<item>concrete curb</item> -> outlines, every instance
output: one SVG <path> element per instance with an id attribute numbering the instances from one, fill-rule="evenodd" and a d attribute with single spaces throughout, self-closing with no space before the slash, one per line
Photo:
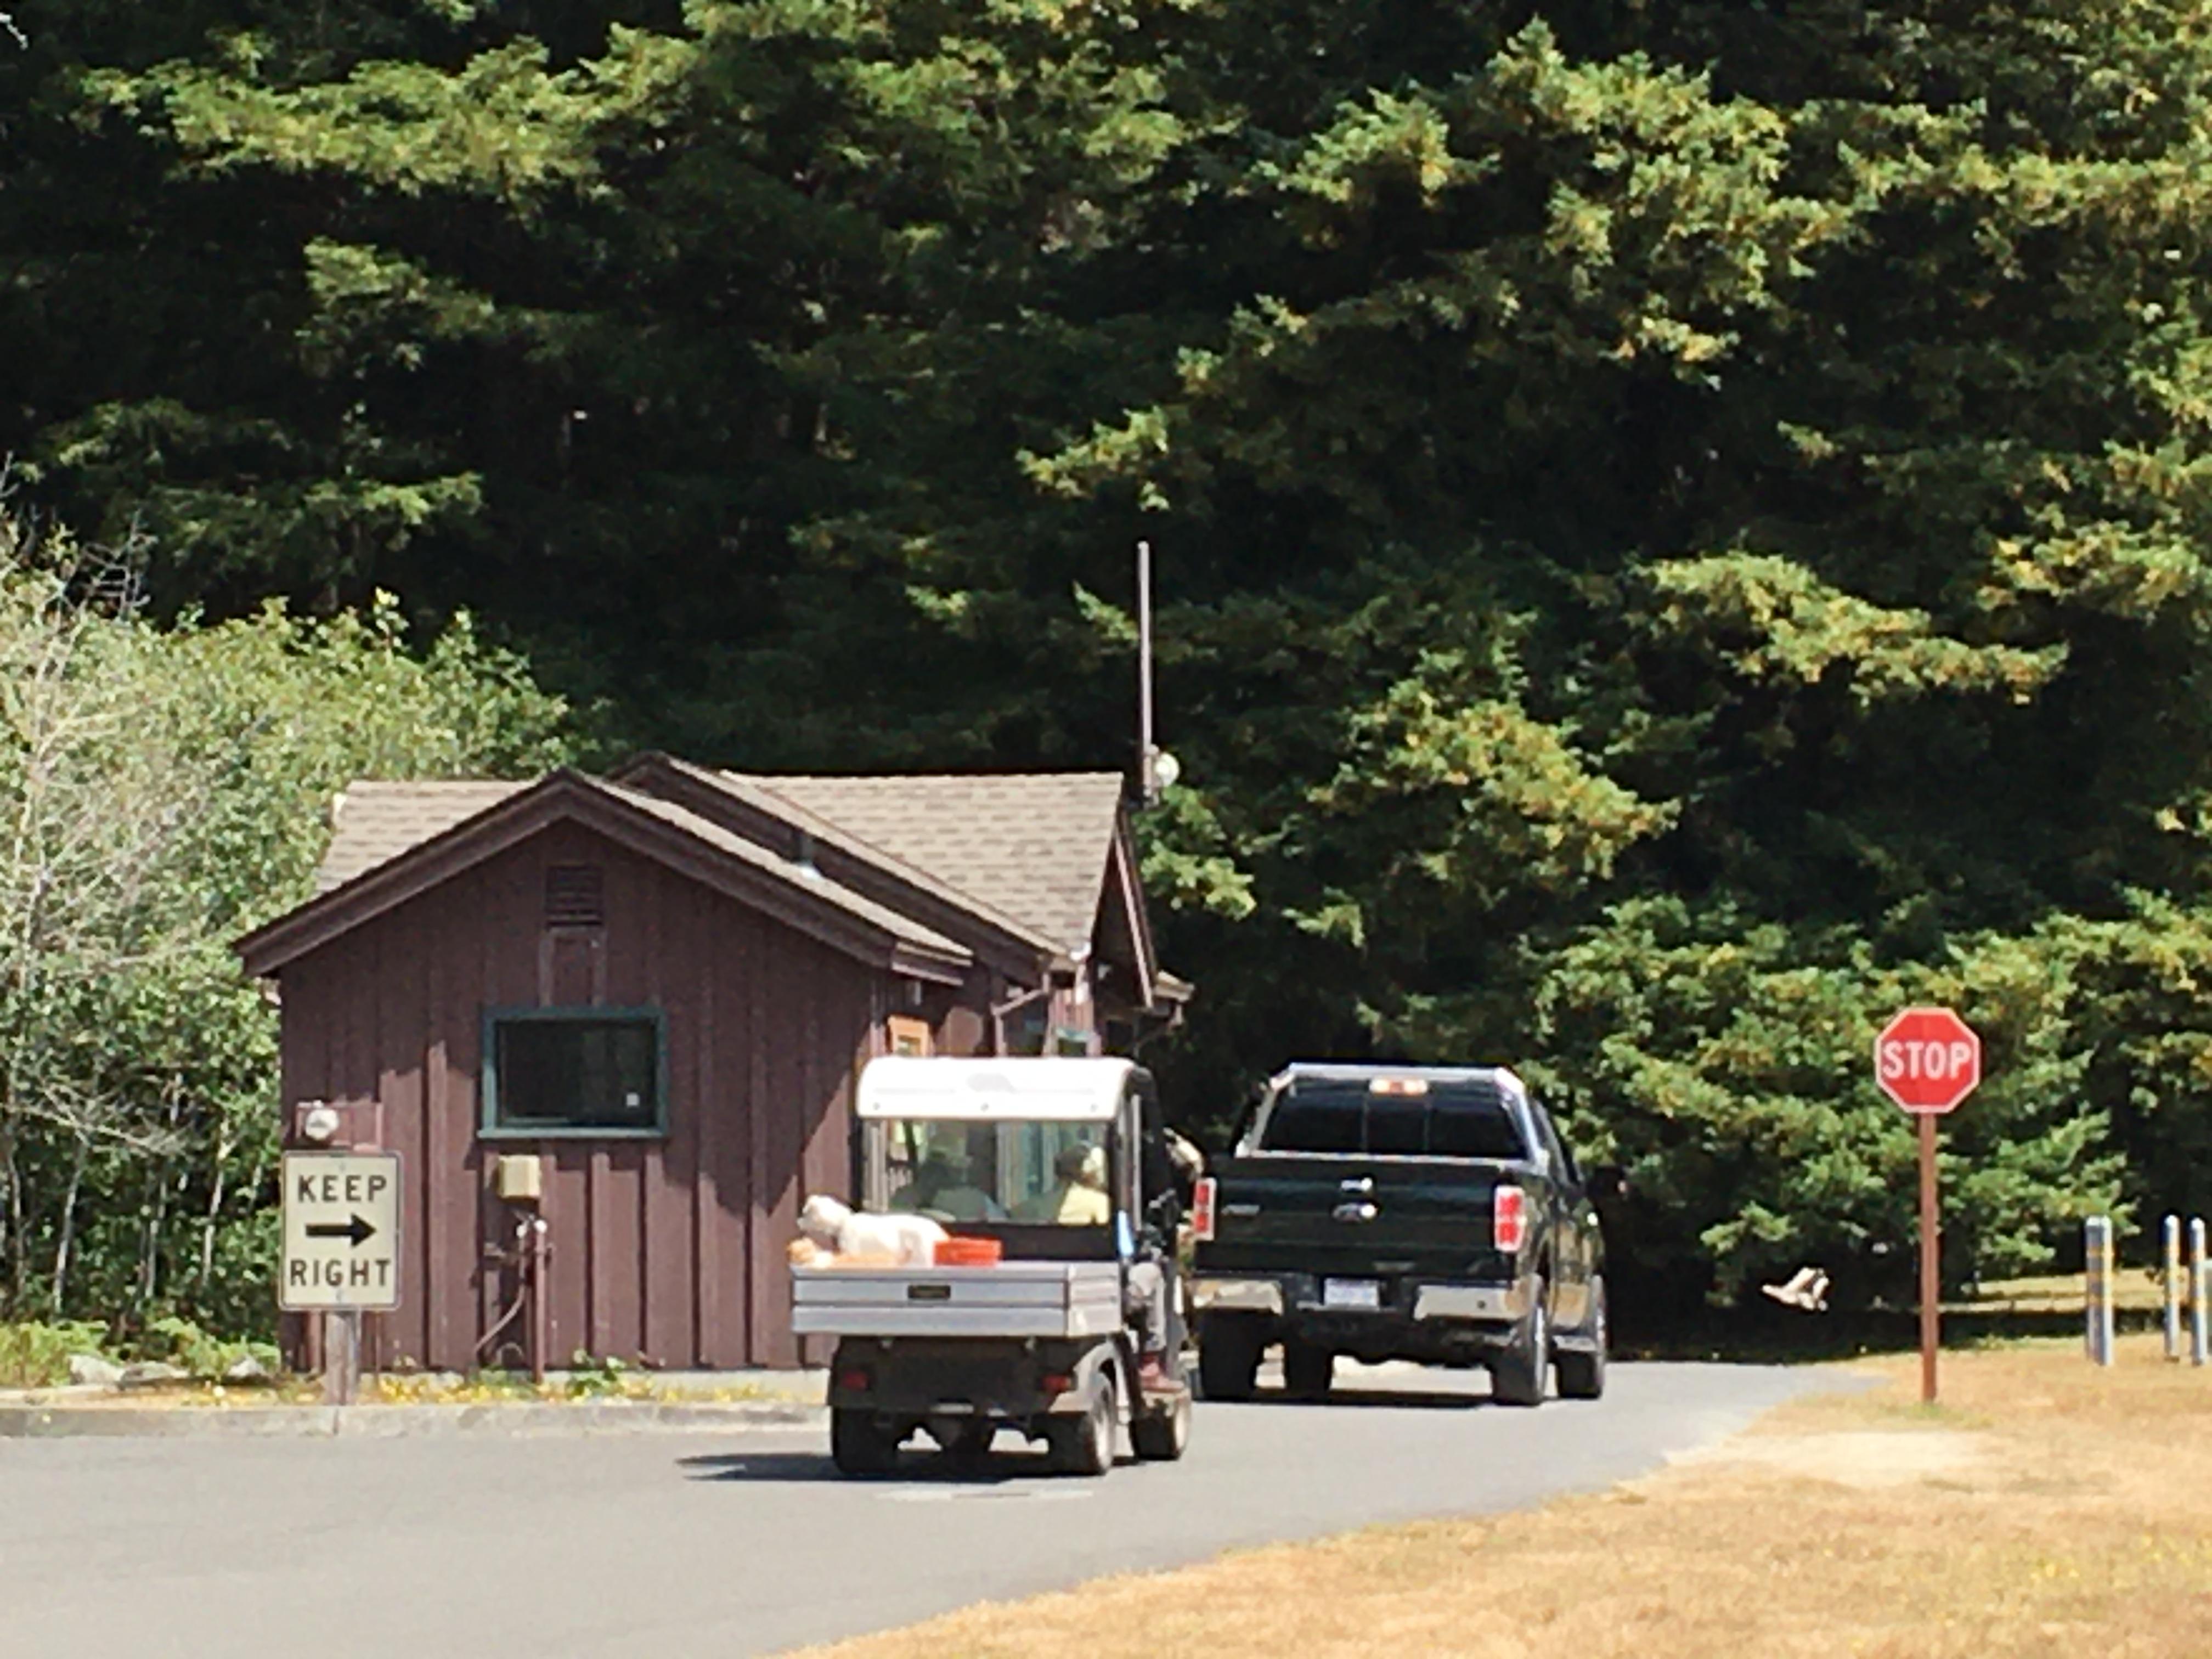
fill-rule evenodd
<path id="1" fill-rule="evenodd" d="M 824 1408 L 794 1401 L 708 1402 L 607 1401 L 557 1404 L 414 1405 L 336 1407 L 77 1407 L 64 1405 L 0 1405 L 0 1440 L 93 1437 L 388 1437 L 434 1436 L 539 1437 L 649 1431 L 731 1431 L 782 1424 L 811 1424 L 825 1419 Z"/>

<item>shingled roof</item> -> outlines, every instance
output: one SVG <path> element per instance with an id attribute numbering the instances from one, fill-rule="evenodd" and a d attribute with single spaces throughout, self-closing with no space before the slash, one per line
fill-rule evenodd
<path id="1" fill-rule="evenodd" d="M 351 784 L 333 803 L 333 836 L 317 876 L 317 892 L 328 892 L 449 830 L 529 787 L 526 783 L 496 781 L 362 781 Z"/>
<path id="2" fill-rule="evenodd" d="M 563 770 L 532 784 L 453 782 L 356 784 L 334 803 L 336 825 L 318 896 L 238 942 L 251 972 L 267 973 L 373 915 L 380 914 L 559 817 L 574 817 L 651 856 L 688 863 L 714 882 L 864 957 L 887 945 L 896 963 L 934 977 L 973 959 L 965 947 L 926 924 L 672 803 L 607 781 Z"/>
<path id="3" fill-rule="evenodd" d="M 1079 956 L 1092 940 L 1120 829 L 1121 781 L 1117 775 L 1096 773 L 836 776 L 738 774 L 668 763 L 692 778 L 709 782 L 782 817 L 799 830 L 815 833 L 990 922 L 1007 927 L 1056 954 Z M 319 893 L 343 888 L 533 787 L 523 783 L 471 781 L 404 782 L 365 781 L 352 785 L 333 802 L 333 836 L 318 876 Z M 730 851 L 760 852 L 720 826 L 656 800 L 620 772 L 611 788 L 631 803 Z"/>
<path id="4" fill-rule="evenodd" d="M 1018 922 L 1064 952 L 1078 952 L 1092 937 L 1119 817 L 1123 783 L 1114 773 L 842 776 L 732 775 L 740 781 L 767 791 Z"/>

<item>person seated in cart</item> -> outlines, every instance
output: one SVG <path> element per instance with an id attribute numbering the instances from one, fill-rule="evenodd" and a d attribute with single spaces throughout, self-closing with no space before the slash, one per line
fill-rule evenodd
<path id="1" fill-rule="evenodd" d="M 1075 1145 L 1062 1149 L 1054 1159 L 1054 1185 L 1015 1207 L 1015 1219 L 1028 1222 L 1073 1225 L 1105 1225 L 1111 1220 L 1104 1148 L 1095 1146 Z"/>
<path id="2" fill-rule="evenodd" d="M 956 1144 L 934 1146 L 924 1157 L 911 1182 L 891 1199 L 890 1208 L 902 1212 L 927 1212 L 958 1223 L 1006 1219 L 1006 1212 L 991 1194 L 972 1183 L 969 1160 L 965 1148 Z"/>

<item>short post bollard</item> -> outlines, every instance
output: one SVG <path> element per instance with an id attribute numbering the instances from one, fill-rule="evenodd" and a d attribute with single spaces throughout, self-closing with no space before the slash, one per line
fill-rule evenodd
<path id="1" fill-rule="evenodd" d="M 2200 1367 L 2212 1361 L 2212 1265 L 2208 1263 L 2206 1223 L 2202 1217 L 2192 1219 L 2190 1227 L 2191 1327 L 2191 1363 Z"/>
<path id="2" fill-rule="evenodd" d="M 2183 1291 L 2180 1218 L 2170 1214 L 2164 1218 L 2161 1238 L 2161 1283 L 2165 1358 L 2171 1363 L 2179 1363 L 2182 1357 L 2182 1301 Z"/>
<path id="3" fill-rule="evenodd" d="M 2085 1246 L 2086 1330 L 2087 1357 L 2094 1364 L 2109 1365 L 2114 1362 L 2114 1337 L 2112 1288 L 2113 1235 L 2110 1217 L 2089 1217 L 2085 1223 Z"/>

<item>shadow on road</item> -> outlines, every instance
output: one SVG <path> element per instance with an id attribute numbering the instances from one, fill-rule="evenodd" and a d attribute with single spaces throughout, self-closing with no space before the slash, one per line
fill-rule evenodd
<path id="1" fill-rule="evenodd" d="M 921 1443 L 911 1443 L 901 1452 L 896 1472 L 883 1477 L 850 1477 L 840 1474 L 826 1452 L 784 1451 L 697 1455 L 677 1460 L 691 1480 L 779 1485 L 811 1483 L 885 1484 L 903 1481 L 925 1481 L 933 1486 L 985 1488 L 1037 1480 L 1049 1475 L 1042 1452 L 994 1452 L 981 1456 L 955 1457 Z"/>
<path id="2" fill-rule="evenodd" d="M 1279 1390 L 1261 1390 L 1243 1401 L 1201 1401 L 1202 1405 L 1215 1411 L 1237 1406 L 1277 1408 L 1301 1407 L 1405 1409 L 1417 1411 L 1455 1411 L 1489 1407 L 1493 1402 L 1486 1393 L 1460 1394 L 1419 1390 L 1395 1390 L 1337 1388 L 1321 1399 L 1294 1395 Z"/>

